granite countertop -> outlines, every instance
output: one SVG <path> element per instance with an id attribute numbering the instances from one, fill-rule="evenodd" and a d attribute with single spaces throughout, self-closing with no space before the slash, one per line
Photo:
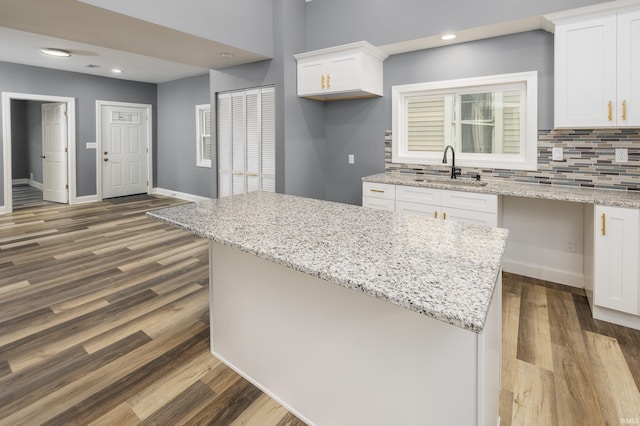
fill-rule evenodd
<path id="1" fill-rule="evenodd" d="M 368 209 L 357 206 L 279 194 L 254 192 L 247 195 L 222 198 L 148 212 L 150 217 L 210 239 L 331 282 L 477 333 L 483 329 L 497 276 L 500 271 L 508 234 L 507 230 Z"/>
<path id="2" fill-rule="evenodd" d="M 532 198 L 566 201 L 609 206 L 640 208 L 640 193 L 629 191 L 585 188 L 581 187 L 534 184 L 506 181 L 486 180 L 486 185 L 482 186 L 469 178 L 457 179 L 464 184 L 454 183 L 447 177 L 420 175 L 404 175 L 389 173 L 381 173 L 362 178 L 363 182 L 379 183 L 423 187 L 428 187 L 451 190 Z"/>

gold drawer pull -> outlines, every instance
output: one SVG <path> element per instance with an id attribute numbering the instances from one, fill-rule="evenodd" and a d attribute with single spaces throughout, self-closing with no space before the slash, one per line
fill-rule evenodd
<path id="1" fill-rule="evenodd" d="M 438 213 L 436 210 L 434 213 L 434 218 L 437 219 L 438 217 Z"/>
<path id="2" fill-rule="evenodd" d="M 443 220 L 446 220 L 447 216 L 445 211 L 443 214 Z"/>
<path id="3" fill-rule="evenodd" d="M 602 221 L 602 229 L 601 227 L 602 236 L 605 236 L 606 234 L 606 215 L 603 213 L 601 217 Z"/>
<path id="4" fill-rule="evenodd" d="M 331 78 L 329 74 L 327 76 L 327 88 L 330 88 L 331 86 Z"/>
<path id="5" fill-rule="evenodd" d="M 239 171 L 235 171 L 231 173 L 234 175 L 243 175 L 244 173 Z"/>
<path id="6" fill-rule="evenodd" d="M 612 115 L 612 101 L 609 101 L 608 104 L 608 120 L 611 121 L 612 121 L 613 116 Z"/>
<path id="7" fill-rule="evenodd" d="M 324 73 L 321 77 L 321 88 L 324 89 L 325 89 L 325 77 Z"/>
<path id="8" fill-rule="evenodd" d="M 627 120 L 627 107 L 626 100 L 623 100 L 622 105 L 622 120 L 625 121 Z"/>
<path id="9" fill-rule="evenodd" d="M 255 173 L 247 173 L 247 176 L 252 177 L 256 177 L 259 176 Z"/>
<path id="10" fill-rule="evenodd" d="M 382 193 L 386 192 L 384 190 L 374 189 L 370 189 L 370 192 Z"/>

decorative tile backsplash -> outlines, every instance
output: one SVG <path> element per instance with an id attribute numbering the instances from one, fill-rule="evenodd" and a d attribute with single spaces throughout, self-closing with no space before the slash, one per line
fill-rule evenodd
<path id="1" fill-rule="evenodd" d="M 525 171 L 498 169 L 462 168 L 463 175 L 481 174 L 484 180 L 507 180 L 520 182 L 626 190 L 640 191 L 640 129 L 612 129 L 574 130 L 557 129 L 538 131 L 538 171 Z M 450 171 L 450 166 L 433 166 L 392 163 L 392 155 L 391 146 L 392 142 L 391 131 L 387 131 L 385 137 L 385 170 L 389 173 L 437 175 L 446 176 Z M 628 163 L 618 163 L 614 162 L 616 148 L 628 148 Z M 552 161 L 552 151 L 553 147 L 563 147 L 564 161 Z"/>

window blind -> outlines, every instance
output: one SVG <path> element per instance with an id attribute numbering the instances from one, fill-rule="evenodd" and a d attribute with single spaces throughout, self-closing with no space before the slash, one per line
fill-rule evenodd
<path id="1" fill-rule="evenodd" d="M 431 96 L 429 97 L 420 97 L 407 99 L 407 125 L 408 149 L 411 151 L 442 151 L 445 144 L 445 96 Z"/>

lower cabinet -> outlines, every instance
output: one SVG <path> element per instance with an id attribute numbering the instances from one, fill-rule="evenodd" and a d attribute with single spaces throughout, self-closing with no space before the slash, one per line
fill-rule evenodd
<path id="1" fill-rule="evenodd" d="M 374 184 L 366 182 L 363 185 L 363 206 L 367 207 L 412 214 L 423 215 L 443 220 L 451 220 L 465 223 L 485 225 L 494 227 L 498 226 L 498 215 L 499 197 L 494 194 L 485 194 L 420 187 L 396 185 Z M 390 198 L 393 193 L 394 199 L 394 208 L 391 208 Z"/>
<path id="2" fill-rule="evenodd" d="M 597 206 L 588 209 L 589 217 L 585 216 L 585 225 L 590 225 L 592 234 L 592 246 L 585 248 L 585 289 L 591 305 L 594 318 L 640 329 L 640 209 L 631 208 Z"/>
<path id="3" fill-rule="evenodd" d="M 619 311 L 636 315 L 640 314 L 639 307 L 639 287 L 640 223 L 640 209 L 595 206 L 594 277 L 594 304 Z"/>

